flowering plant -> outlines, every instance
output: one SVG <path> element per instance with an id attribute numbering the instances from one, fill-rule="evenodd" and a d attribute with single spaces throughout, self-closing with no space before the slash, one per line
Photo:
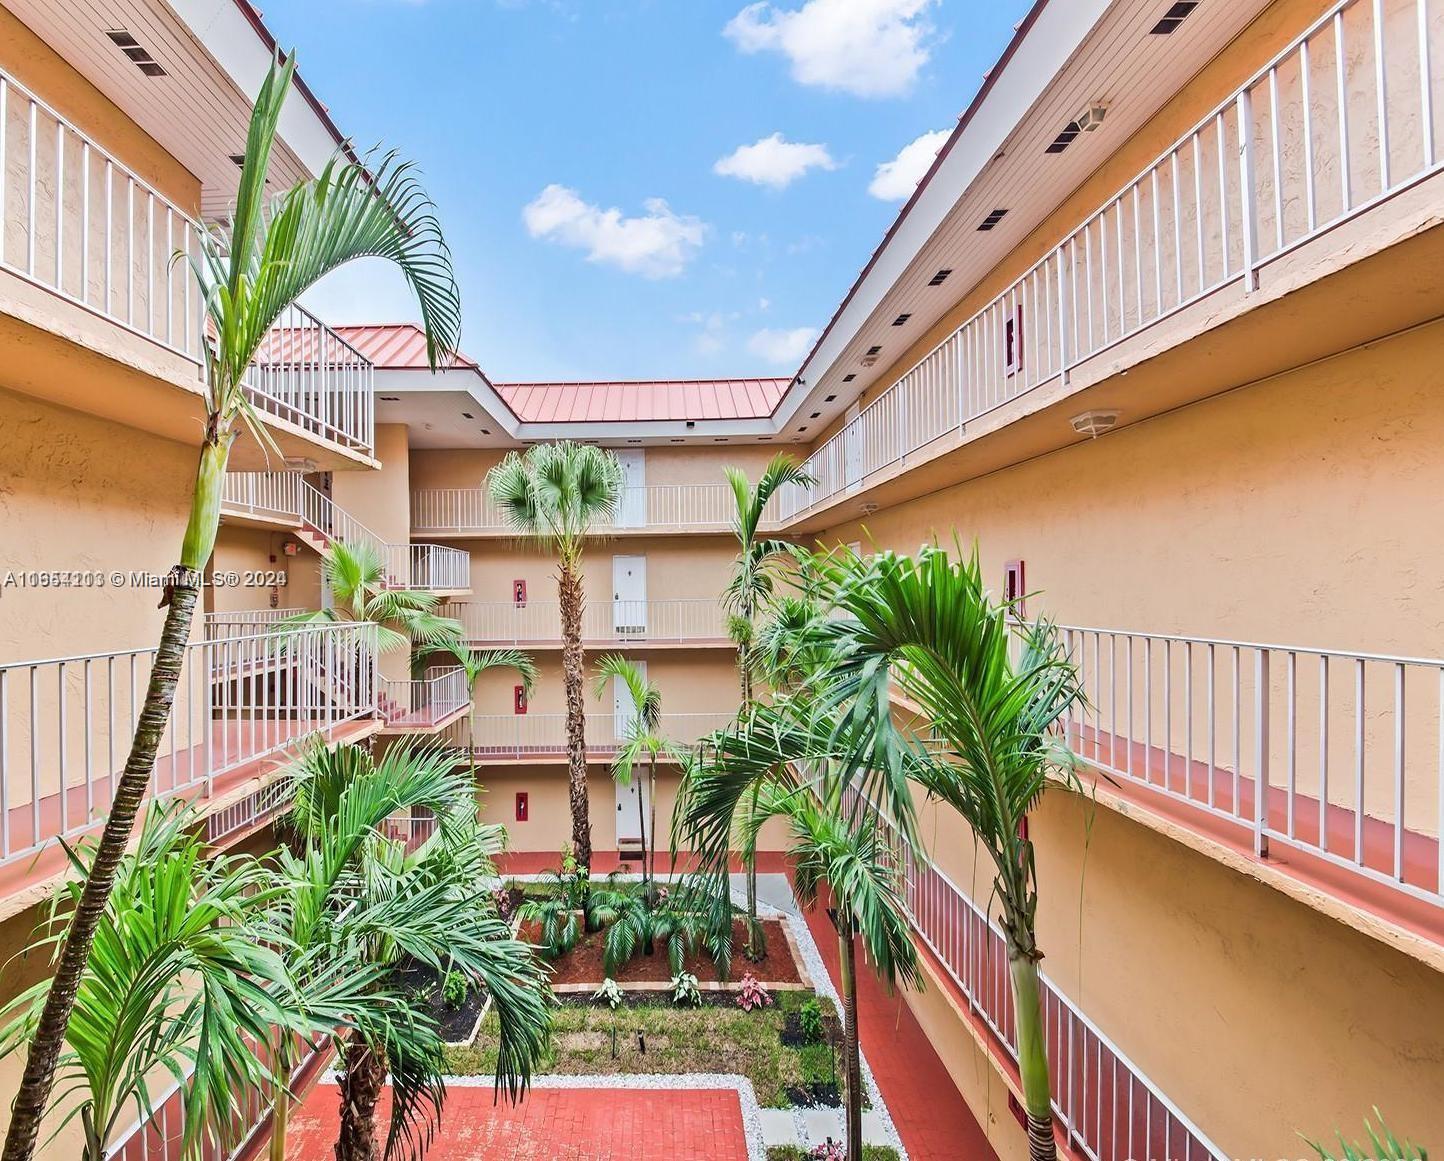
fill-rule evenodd
<path id="1" fill-rule="evenodd" d="M 768 1006 L 773 1002 L 769 992 L 756 978 L 751 972 L 744 974 L 740 982 L 740 990 L 736 1000 L 737 1004 L 743 1011 L 750 1012 Z"/>

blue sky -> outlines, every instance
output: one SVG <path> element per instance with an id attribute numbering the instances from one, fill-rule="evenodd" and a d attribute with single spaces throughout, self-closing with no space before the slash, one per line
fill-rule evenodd
<path id="1" fill-rule="evenodd" d="M 343 129 L 364 146 L 384 141 L 420 164 L 454 252 L 466 306 L 463 346 L 496 379 L 637 378 L 791 374 L 867 259 L 941 140 L 924 136 L 951 129 L 1027 8 L 1026 0 L 586 0 L 268 0 L 264 16 L 282 44 L 297 47 L 302 72 Z M 309 301 L 334 322 L 380 321 L 413 316 L 403 290 L 387 271 L 358 265 L 319 288 Z"/>

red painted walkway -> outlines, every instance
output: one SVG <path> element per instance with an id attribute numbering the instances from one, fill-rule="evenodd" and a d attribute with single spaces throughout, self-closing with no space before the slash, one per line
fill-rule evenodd
<path id="1" fill-rule="evenodd" d="M 859 955 L 858 990 L 859 1032 L 863 1051 L 911 1161 L 996 1161 L 996 1154 L 900 991 L 891 996 Z M 839 950 L 835 931 L 820 902 L 804 915 L 835 987 L 839 979 Z"/>
<path id="2" fill-rule="evenodd" d="M 449 1087 L 442 1128 L 427 1153 L 428 1161 L 748 1161 L 739 1100 L 735 1092 L 694 1090 L 533 1089 L 519 1105 L 495 1101 L 489 1087 Z M 293 1118 L 287 1157 L 292 1161 L 332 1161 L 339 1117 L 337 1088 L 325 1083 L 313 1091 Z"/>

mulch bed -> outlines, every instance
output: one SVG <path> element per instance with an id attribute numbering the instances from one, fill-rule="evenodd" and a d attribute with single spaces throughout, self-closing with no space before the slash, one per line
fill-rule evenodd
<path id="1" fill-rule="evenodd" d="M 406 990 L 423 997 L 426 1011 L 437 1024 L 442 1040 L 448 1043 L 458 1043 L 468 1039 L 475 1028 L 486 997 L 485 990 L 479 987 L 471 987 L 465 1002 L 459 1006 L 452 1006 L 443 995 L 443 977 L 429 965 L 414 962 L 402 968 L 400 973 Z"/>
<path id="2" fill-rule="evenodd" d="M 712 961 L 700 947 L 684 962 L 685 969 L 696 975 L 701 984 L 730 982 L 734 984 L 748 972 L 765 984 L 802 984 L 803 978 L 793 957 L 783 924 L 777 920 L 761 921 L 768 953 L 760 960 L 753 963 L 741 953 L 747 942 L 745 924 L 740 920 L 734 923 L 732 968 L 729 982 L 721 980 Z M 587 932 L 572 950 L 551 963 L 551 985 L 586 984 L 599 986 L 607 974 L 603 967 L 605 932 Z M 672 975 L 664 946 L 658 945 L 651 957 L 639 952 L 613 977 L 619 985 L 646 983 L 668 983 Z M 539 927 L 525 922 L 520 928 L 519 937 L 531 943 L 539 943 Z"/>

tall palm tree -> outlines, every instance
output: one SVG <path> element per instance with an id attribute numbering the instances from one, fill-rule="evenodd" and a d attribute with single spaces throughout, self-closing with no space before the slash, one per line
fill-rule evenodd
<path id="1" fill-rule="evenodd" d="M 394 652 L 414 647 L 422 651 L 459 650 L 465 630 L 458 620 L 439 615 L 440 599 L 427 591 L 387 587 L 387 565 L 379 550 L 369 542 L 348 543 L 336 541 L 327 548 L 321 562 L 324 581 L 333 597 L 331 606 L 282 618 L 281 626 L 342 623 L 373 624 L 377 651 Z"/>
<path id="2" fill-rule="evenodd" d="M 841 992 L 844 1015 L 844 1064 L 847 1158 L 861 1158 L 862 1087 L 857 1021 L 857 942 L 860 937 L 874 970 L 889 985 L 921 986 L 921 976 L 898 883 L 895 857 L 865 797 L 848 793 L 860 783 L 862 754 L 837 734 L 813 701 L 784 699 L 777 706 L 758 706 L 732 730 L 720 732 L 708 740 L 707 757 L 692 770 L 684 801 L 684 826 L 707 861 L 725 857 L 730 835 L 740 828 L 744 846 L 755 847 L 757 831 L 769 818 L 786 819 L 798 898 L 804 906 L 814 906 L 824 884 L 830 896 L 829 912 L 838 935 Z M 739 823 L 733 817 L 743 799 L 752 799 Z"/>
<path id="3" fill-rule="evenodd" d="M 251 858 L 205 859 L 195 811 L 153 804 L 144 819 L 136 848 L 123 857 L 79 985 L 57 1076 L 61 1084 L 50 1111 L 70 1106 L 61 1125 L 78 1116 L 82 1124 L 84 1161 L 105 1161 L 106 1147 L 127 1117 L 145 1117 L 157 1099 L 155 1078 L 176 1078 L 183 1111 L 183 1150 L 210 1147 L 227 1154 L 247 1127 L 231 1115 L 246 1093 L 272 1084 L 272 1077 L 252 1047 L 270 1037 L 273 1024 L 291 1032 L 305 1026 L 286 1005 L 290 982 L 283 956 L 258 940 L 259 918 L 275 896 L 262 866 Z M 16 1051 L 35 1031 L 48 985 L 41 982 L 6 1005 L 0 1052 Z M 80 896 L 78 878 L 56 897 L 52 917 Z M 33 955 L 56 951 L 55 939 L 44 934 L 30 950 Z M 75 868 L 84 875 L 91 852 L 73 853 Z"/>
<path id="4" fill-rule="evenodd" d="M 583 872 L 590 872 L 591 843 L 585 739 L 585 664 L 582 646 L 582 620 L 585 602 L 582 568 L 584 547 L 595 526 L 614 517 L 620 493 L 622 472 L 617 456 L 603 448 L 566 441 L 537 445 L 522 453 L 513 452 L 487 473 L 486 486 L 510 527 L 520 536 L 535 542 L 557 557 L 568 756 L 569 791 L 575 859 Z"/>
<path id="5" fill-rule="evenodd" d="M 55 971 L 12 1108 L 2 1161 L 30 1161 L 74 1003 L 93 941 L 152 772 L 160 740 L 168 724 L 205 567 L 213 549 L 228 458 L 241 427 L 249 428 L 264 446 L 273 446 L 244 392 L 243 377 L 286 308 L 325 275 L 357 257 L 381 257 L 397 264 L 417 298 L 433 367 L 458 344 L 460 324 L 459 294 L 447 248 L 430 203 L 409 165 L 387 153 L 369 169 L 338 156 L 315 179 L 299 184 L 268 203 L 265 184 L 279 119 L 296 65 L 293 53 L 271 68 L 259 91 L 250 124 L 238 190 L 229 226 L 204 233 L 192 265 L 213 334 L 207 348 L 206 420 L 189 518 L 177 564 L 171 569 L 162 599 L 166 614 L 137 728 L 100 840 L 60 948 Z"/>
<path id="6" fill-rule="evenodd" d="M 835 614 L 816 626 L 817 637 L 829 645 L 829 703 L 847 714 L 856 727 L 879 740 L 879 749 L 904 744 L 889 701 L 893 685 L 913 703 L 930 738 L 925 759 L 910 764 L 909 773 L 932 797 L 950 806 L 965 819 L 997 868 L 992 890 L 999 907 L 1015 1001 L 1018 1058 L 1032 1159 L 1050 1161 L 1057 1156 L 1052 1127 L 1050 1080 L 1040 1002 L 1036 929 L 1037 887 L 1034 852 L 1023 823 L 1056 772 L 1072 778 L 1073 759 L 1058 739 L 1056 724 L 1082 697 L 1077 675 L 1049 624 L 1019 625 L 1012 605 L 992 601 L 985 588 L 977 555 L 959 561 L 934 544 L 911 557 L 884 552 L 865 560 L 850 555 L 827 564 Z"/>
<path id="7" fill-rule="evenodd" d="M 745 714 L 753 702 L 754 663 L 753 648 L 758 613 L 772 598 L 775 586 L 773 566 L 793 550 L 791 543 L 761 536 L 760 526 L 768 504 L 776 492 L 787 485 L 811 487 L 816 481 L 795 458 L 784 452 L 771 459 L 754 486 L 740 469 L 729 467 L 724 472 L 735 502 L 733 530 L 740 547 L 722 600 L 728 612 L 729 634 L 737 645 L 742 710 Z M 755 858 L 746 864 L 748 939 L 748 954 L 756 959 L 762 952 L 762 933 L 756 912 L 757 894 Z"/>
<path id="8" fill-rule="evenodd" d="M 630 785 L 637 765 L 645 759 L 648 779 L 646 796 L 638 795 L 638 818 L 642 842 L 642 879 L 644 886 L 655 879 L 656 772 L 659 756 L 673 748 L 661 732 L 661 694 L 657 686 L 646 678 L 636 663 L 617 654 L 607 654 L 600 659 L 595 669 L 595 692 L 598 697 L 604 696 L 611 681 L 621 681 L 627 690 L 633 707 L 633 715 L 625 736 L 618 739 L 618 749 L 612 764 L 613 779 L 623 787 Z M 650 822 L 646 811 L 650 803 Z"/>
<path id="9" fill-rule="evenodd" d="M 342 1120 L 337 1161 L 358 1161 L 375 1157 L 375 1109 L 389 1074 L 393 1100 L 385 1154 L 420 1155 L 434 1131 L 444 1097 L 445 1064 L 438 1029 L 417 1007 L 395 969 L 404 957 L 424 963 L 438 971 L 457 970 L 487 988 L 499 1018 L 498 1086 L 515 1099 L 523 1093 L 547 1040 L 549 1025 L 544 975 L 529 946 L 513 939 L 485 885 L 495 872 L 489 859 L 502 846 L 503 830 L 477 824 L 473 784 L 443 746 L 401 744 L 376 761 L 359 746 L 312 747 L 297 764 L 295 800 L 289 819 L 301 849 L 277 853 L 285 900 L 276 918 L 277 936 L 292 947 L 298 990 L 325 989 L 358 970 L 369 974 L 369 988 L 355 1004 L 343 1051 Z M 438 834 L 414 853 L 387 837 L 384 823 L 397 812 L 426 808 L 438 819 Z M 273 1158 L 284 1158 L 290 1094 L 282 1085 L 274 1088 Z"/>
<path id="10" fill-rule="evenodd" d="M 484 673 L 497 668 L 513 669 L 522 679 L 524 690 L 529 696 L 537 679 L 537 668 L 531 655 L 521 650 L 509 649 L 474 650 L 463 645 L 453 646 L 452 653 L 464 674 L 470 701 L 468 712 L 468 743 L 469 769 L 474 782 L 476 773 L 475 721 L 476 717 L 475 691 L 477 682 Z"/>

